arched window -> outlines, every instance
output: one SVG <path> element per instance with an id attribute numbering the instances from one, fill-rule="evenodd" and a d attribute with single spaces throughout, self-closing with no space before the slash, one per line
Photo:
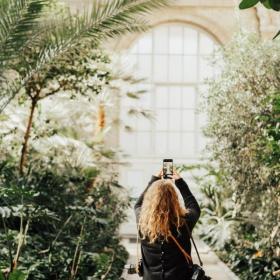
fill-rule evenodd
<path id="1" fill-rule="evenodd" d="M 136 129 L 132 132 L 121 130 L 119 142 L 123 151 L 130 155 L 129 159 L 130 165 L 120 167 L 119 179 L 121 184 L 129 188 L 132 196 L 138 197 L 146 186 L 151 174 L 158 171 L 163 158 L 173 158 L 176 164 L 182 163 L 186 164 L 195 162 L 200 156 L 200 152 L 204 145 L 205 140 L 203 136 L 201 127 L 206 121 L 203 114 L 198 114 L 200 95 L 204 79 L 213 75 L 213 69 L 209 66 L 207 58 L 212 52 L 215 46 L 214 40 L 204 32 L 199 29 L 183 24 L 168 24 L 159 25 L 133 43 L 127 55 L 130 64 L 134 65 L 134 71 L 142 78 L 147 78 L 141 86 L 147 88 L 147 92 L 139 101 L 128 98 L 123 98 L 120 103 L 122 119 Z M 142 107 L 155 113 L 155 121 L 146 120 L 142 117 L 134 118 L 128 118 L 125 113 L 130 106 Z M 128 221 L 121 226 L 120 233 L 124 236 L 129 236 L 136 233 L 135 219 L 132 209 L 128 213 Z M 187 173 L 185 177 L 189 182 Z"/>
<path id="2" fill-rule="evenodd" d="M 200 128 L 206 122 L 202 114 L 198 114 L 200 94 L 204 79 L 211 76 L 213 72 L 206 59 L 213 51 L 215 43 L 211 37 L 201 30 L 182 24 L 163 24 L 153 29 L 148 33 L 138 39 L 131 47 L 128 54 L 129 62 L 135 66 L 134 71 L 141 77 L 146 78 L 145 85 L 148 91 L 138 102 L 128 98 L 123 100 L 121 106 L 124 107 L 133 105 L 152 110 L 155 114 L 155 120 L 151 122 L 142 118 L 138 118 L 127 120 L 136 128 L 134 132 L 120 132 L 120 144 L 123 150 L 135 158 L 153 158 L 172 157 L 184 159 L 194 159 L 198 157 L 205 141 Z"/>

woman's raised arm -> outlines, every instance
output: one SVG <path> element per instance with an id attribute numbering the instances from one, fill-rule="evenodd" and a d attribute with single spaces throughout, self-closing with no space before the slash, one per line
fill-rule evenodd
<path id="1" fill-rule="evenodd" d="M 188 209 L 189 213 L 187 215 L 187 222 L 191 230 L 193 229 L 200 216 L 201 212 L 199 205 L 197 201 L 193 195 L 184 179 L 178 175 L 178 176 L 175 180 L 175 184 L 179 190 L 183 198 L 186 209 Z"/>

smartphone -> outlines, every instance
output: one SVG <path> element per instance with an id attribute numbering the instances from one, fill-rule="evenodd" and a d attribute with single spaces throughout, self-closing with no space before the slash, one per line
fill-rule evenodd
<path id="1" fill-rule="evenodd" d="M 163 162 L 163 178 L 171 178 L 171 177 L 173 174 L 173 159 L 164 159 Z"/>

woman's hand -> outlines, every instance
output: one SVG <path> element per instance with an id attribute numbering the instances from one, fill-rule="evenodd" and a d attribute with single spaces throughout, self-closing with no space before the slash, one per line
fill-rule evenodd
<path id="1" fill-rule="evenodd" d="M 153 175 L 160 178 L 164 177 L 163 176 L 163 169 L 162 168 L 155 174 Z"/>
<path id="2" fill-rule="evenodd" d="M 181 177 L 180 175 L 177 171 L 173 166 L 173 174 L 172 179 L 176 180 L 181 178 Z"/>

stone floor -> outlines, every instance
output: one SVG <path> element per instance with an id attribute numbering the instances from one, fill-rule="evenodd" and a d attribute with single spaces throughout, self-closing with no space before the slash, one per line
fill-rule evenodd
<path id="1" fill-rule="evenodd" d="M 211 277 L 214 280 L 238 280 L 239 278 L 230 270 L 204 242 L 196 238 L 195 240 L 204 265 L 204 269 L 207 275 Z M 128 239 L 124 239 L 122 243 L 126 248 L 129 252 L 130 256 L 128 263 L 135 263 L 136 255 L 136 244 L 134 239 L 131 243 Z M 121 277 L 127 280 L 138 280 L 142 279 L 137 274 L 132 275 L 128 275 L 126 269 Z M 197 258 L 195 251 L 192 251 L 193 258 L 195 263 L 198 263 Z"/>

